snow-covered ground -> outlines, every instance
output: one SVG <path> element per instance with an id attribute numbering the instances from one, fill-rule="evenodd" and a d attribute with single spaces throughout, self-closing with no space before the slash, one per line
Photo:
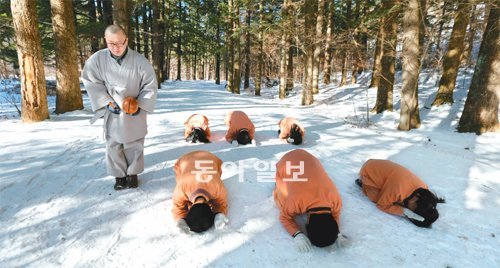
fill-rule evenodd
<path id="1" fill-rule="evenodd" d="M 227 93 L 223 87 L 206 81 L 166 82 L 160 90 L 155 113 L 149 116 L 149 131 L 145 143 L 145 171 L 140 176 L 140 188 L 117 192 L 113 190 L 114 178 L 106 175 L 104 159 L 105 144 L 102 138 L 102 119 L 94 125 L 88 124 L 92 114 L 87 96 L 84 110 L 60 115 L 51 114 L 50 120 L 33 124 L 22 124 L 18 117 L 2 116 L 0 123 L 0 267 L 185 267 L 189 266 L 252 267 L 500 267 L 500 132 L 481 135 L 456 133 L 455 129 L 464 104 L 471 74 L 470 70 L 458 77 L 454 105 L 427 109 L 435 94 L 437 76 L 432 73 L 422 73 L 419 91 L 422 128 L 408 132 L 398 132 L 400 79 L 395 90 L 395 111 L 366 117 L 366 109 L 374 106 L 376 91 L 355 85 L 339 88 L 335 86 L 321 87 L 321 93 L 315 96 L 316 104 L 307 108 L 300 106 L 298 87 L 288 99 L 281 101 L 277 98 L 276 88 L 264 89 L 262 97 L 255 97 L 245 91 L 239 96 Z M 341 230 L 350 240 L 349 247 L 332 251 L 315 247 L 311 253 L 300 254 L 295 250 L 292 239 L 281 226 L 272 196 L 273 183 L 259 178 L 286 152 L 296 148 L 304 148 L 319 158 L 338 188 L 344 203 L 340 225 Z M 227 163 L 223 171 L 223 177 L 228 193 L 230 225 L 223 231 L 210 230 L 204 234 L 182 235 L 175 228 L 171 213 L 173 191 L 175 180 L 172 167 L 177 158 L 192 150 L 209 150 Z M 405 219 L 380 212 L 361 192 L 354 182 L 360 167 L 369 158 L 389 159 L 407 167 L 422 178 L 438 195 L 446 198 L 447 203 L 438 205 L 440 217 L 431 229 L 418 228 Z M 223 121 L 225 113 L 232 110 L 244 110 L 256 125 L 256 145 L 234 146 L 224 141 L 225 127 Z M 208 115 L 214 141 L 209 144 L 187 144 L 183 139 L 183 123 L 193 112 Z M 297 147 L 277 139 L 277 122 L 286 115 L 299 118 L 307 129 L 305 144 Z M 360 77 L 361 84 L 369 83 L 369 77 Z"/>

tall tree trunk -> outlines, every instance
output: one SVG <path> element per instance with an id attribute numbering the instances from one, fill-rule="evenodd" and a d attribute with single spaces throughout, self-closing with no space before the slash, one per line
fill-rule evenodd
<path id="1" fill-rule="evenodd" d="M 79 44 L 77 44 L 78 48 L 79 58 L 78 58 L 80 65 L 80 70 L 83 69 L 83 68 L 85 64 L 85 59 L 83 51 L 83 45 Z"/>
<path id="2" fill-rule="evenodd" d="M 257 39 L 258 43 L 258 65 L 255 80 L 255 95 L 260 97 L 262 76 L 264 66 L 263 57 L 263 33 L 264 27 L 263 29 L 264 17 L 264 0 L 259 0 L 259 16 L 258 35 Z"/>
<path id="3" fill-rule="evenodd" d="M 443 74 L 439 83 L 439 88 L 435 99 L 432 105 L 435 106 L 439 106 L 447 103 L 452 104 L 453 102 L 453 92 L 455 88 L 456 78 L 459 70 L 460 60 L 463 52 L 465 35 L 469 19 L 468 10 L 470 8 L 470 4 L 464 0 L 458 6 L 457 12 L 454 20 L 454 24 L 449 43 L 447 52 L 443 61 Z"/>
<path id="4" fill-rule="evenodd" d="M 56 113 L 62 113 L 76 110 L 83 109 L 83 103 L 79 80 L 79 75 L 77 59 L 77 52 L 75 26 L 73 18 L 73 8 L 72 1 L 58 0 L 50 0 L 52 16 L 52 22 L 56 46 L 55 52 L 56 56 L 56 77 L 57 81 L 56 94 Z"/>
<path id="5" fill-rule="evenodd" d="M 161 57 L 160 52 L 163 48 L 160 47 L 160 42 L 162 37 L 160 31 L 160 27 L 159 23 L 160 19 L 159 5 L 158 0 L 151 0 L 153 16 L 152 25 L 152 41 L 153 49 L 152 53 L 153 67 L 155 71 L 156 77 L 159 84 L 162 82 L 161 73 Z"/>
<path id="6" fill-rule="evenodd" d="M 220 85 L 220 76 L 221 56 L 219 50 L 218 50 L 216 54 L 215 65 L 215 83 L 218 85 Z"/>
<path id="7" fill-rule="evenodd" d="M 157 34 L 153 32 L 153 15 L 152 8 L 153 10 L 152 4 L 150 1 L 148 4 L 149 13 L 148 11 L 148 18 L 147 22 L 148 22 L 149 35 L 150 43 L 149 42 L 150 49 L 149 58 L 148 58 L 151 64 L 153 64 L 153 56 L 154 50 L 153 52 L 154 44 L 154 34 Z"/>
<path id="8" fill-rule="evenodd" d="M 280 63 L 280 67 L 279 98 L 283 100 L 286 96 L 286 89 L 287 73 L 288 75 L 287 68 L 287 61 L 286 61 L 288 49 L 290 45 L 287 41 L 289 40 L 290 21 L 289 10 L 291 6 L 291 0 L 284 0 L 284 2 L 281 10 L 282 18 L 281 32 Z"/>
<path id="9" fill-rule="evenodd" d="M 462 53 L 461 64 L 464 66 L 469 66 L 471 63 L 471 54 L 474 42 L 474 39 L 476 31 L 476 4 L 475 6 L 476 1 L 472 1 L 472 9 L 470 19 L 469 27 L 469 31 L 467 35 L 467 39 L 465 42 L 465 46 L 463 54 Z"/>
<path id="10" fill-rule="evenodd" d="M 377 98 L 375 106 L 372 110 L 377 113 L 381 113 L 386 110 L 391 111 L 393 110 L 393 92 L 395 68 L 395 63 L 397 39 L 397 20 L 399 9 L 396 5 L 400 0 L 383 0 L 383 8 L 386 10 L 391 10 L 387 15 L 385 19 L 384 30 L 386 34 L 386 38 L 383 45 L 383 55 L 381 61 L 381 70 L 379 86 L 377 90 Z"/>
<path id="11" fill-rule="evenodd" d="M 323 73 L 323 83 L 326 85 L 330 84 L 331 80 L 331 67 L 333 52 L 332 45 L 333 35 L 334 19 L 335 5 L 334 1 L 330 1 L 328 5 L 328 14 L 327 18 L 328 18 L 326 34 L 325 58 Z"/>
<path id="12" fill-rule="evenodd" d="M 102 0 L 96 0 L 95 2 L 96 6 L 97 16 L 96 18 L 98 18 L 100 22 L 103 22 L 103 16 L 104 18 L 103 9 Z"/>
<path id="13" fill-rule="evenodd" d="M 181 68 L 182 58 L 181 41 L 182 37 L 181 36 L 181 31 L 179 30 L 177 38 L 177 47 L 176 51 L 177 57 L 177 76 L 176 80 L 179 81 L 181 80 Z"/>
<path id="14" fill-rule="evenodd" d="M 169 46 L 167 46 L 165 68 L 165 80 L 170 80 L 171 74 L 170 76 L 171 66 L 171 57 L 172 49 L 169 48 Z M 169 30 L 167 30 L 166 36 L 170 36 L 168 34 Z"/>
<path id="15" fill-rule="evenodd" d="M 343 48 L 341 53 L 342 57 L 342 72 L 340 86 L 343 86 L 347 84 L 347 69 L 348 47 L 350 46 L 350 42 L 349 40 L 351 35 L 350 30 L 351 27 L 350 22 L 352 7 L 352 2 L 351 0 L 347 0 L 346 11 L 343 25 L 343 29 L 346 34 L 345 40 L 344 40 L 343 44 Z"/>
<path id="16" fill-rule="evenodd" d="M 319 94 L 319 78 L 320 60 L 320 56 L 323 44 L 322 40 L 323 38 L 323 29 L 324 19 L 325 1 L 323 0 L 317 0 L 317 10 L 315 30 L 316 34 L 315 39 L 315 45 L 313 57 L 313 67 L 312 94 Z"/>
<path id="17" fill-rule="evenodd" d="M 181 72 L 182 52 L 181 46 L 182 38 L 182 31 L 180 25 L 178 26 L 177 41 L 177 46 L 176 50 L 177 58 L 177 76 L 176 80 L 179 81 L 181 80 Z M 178 18 L 179 22 L 183 23 L 182 8 L 182 3 L 180 0 L 178 3 Z"/>
<path id="18" fill-rule="evenodd" d="M 113 16 L 114 24 L 120 25 L 125 31 L 128 35 L 129 27 L 129 20 L 130 16 L 128 13 L 129 10 L 127 6 L 129 1 L 125 0 L 113 0 Z"/>
<path id="19" fill-rule="evenodd" d="M 229 88 L 229 81 L 228 77 L 229 63 L 229 54 L 227 50 L 227 48 L 224 52 L 224 73 L 225 79 L 227 82 L 226 88 L 227 87 Z M 231 41 L 227 41 L 226 43 L 229 47 L 230 42 Z M 229 89 L 227 90 L 230 91 Z M 226 38 L 228 38 L 227 36 Z"/>
<path id="20" fill-rule="evenodd" d="M 96 3 L 97 3 L 97 7 L 98 13 L 99 13 L 101 14 L 100 18 L 100 22 L 101 22 L 106 26 L 113 24 L 113 12 L 112 1 L 108 0 L 97 0 Z M 102 38 L 99 39 L 99 44 L 100 48 L 102 48 L 106 47 L 106 41 L 105 43 L 104 35 L 102 33 Z"/>
<path id="21" fill-rule="evenodd" d="M 158 33 L 159 45 L 159 78 L 158 82 L 161 86 L 161 84 L 165 79 L 165 51 L 166 47 L 165 40 L 165 12 L 166 8 L 165 4 L 165 0 L 161 0 L 161 2 L 159 2 L 159 18 L 158 22 L 159 34 Z"/>
<path id="22" fill-rule="evenodd" d="M 353 60 L 353 67 L 351 73 L 351 84 L 354 84 L 353 85 L 357 83 L 357 74 L 362 72 L 363 69 L 362 64 L 363 60 L 361 54 L 362 56 L 361 40 L 361 36 L 359 30 L 360 29 L 355 28 L 353 33 L 354 37 L 353 36 L 354 43 L 352 52 L 351 52 Z M 360 0 L 356 0 L 355 2 L 354 17 L 355 21 L 358 21 L 360 14 L 361 8 L 361 4 Z"/>
<path id="23" fill-rule="evenodd" d="M 419 0 L 419 13 L 418 11 L 420 25 L 419 23 L 419 58 L 420 64 L 419 68 L 421 69 L 423 65 L 423 62 L 427 53 L 427 46 L 425 41 L 427 29 L 426 19 L 428 11 L 427 0 Z"/>
<path id="24" fill-rule="evenodd" d="M 491 5 L 487 25 L 484 32 L 477 62 L 463 111 L 457 129 L 460 132 L 474 132 L 479 135 L 486 132 L 495 131 L 499 131 L 500 127 L 498 115 L 498 110 L 500 95 L 500 48 L 498 45 L 500 42 L 499 32 L 500 28 L 500 5 L 488 4 Z"/>
<path id="25" fill-rule="evenodd" d="M 226 74 L 227 78 L 226 79 L 227 83 L 226 90 L 233 93 L 234 91 L 234 70 L 233 72 L 234 66 L 234 55 L 235 51 L 234 47 L 233 26 L 233 19 L 234 13 L 233 15 L 234 4 L 233 0 L 228 0 L 228 16 L 226 21 L 227 33 L 226 39 L 227 47 L 227 59 Z"/>
<path id="26" fill-rule="evenodd" d="M 193 70 L 195 70 L 195 74 L 194 75 L 195 79 L 202 80 L 203 80 L 203 67 L 204 69 L 203 61 L 203 57 L 201 52 L 198 52 L 198 54 L 195 54 L 194 66 Z"/>
<path id="27" fill-rule="evenodd" d="M 304 39 L 305 57 L 305 71 L 304 69 L 305 77 L 303 87 L 302 105 L 311 105 L 314 101 L 312 90 L 313 70 L 313 66 L 314 42 L 312 34 L 306 34 Z M 315 5 L 313 1 L 305 1 L 304 4 L 305 28 L 305 33 L 314 33 L 315 29 L 315 17 L 314 19 L 315 12 Z"/>
<path id="28" fill-rule="evenodd" d="M 204 69 L 203 74 L 203 79 L 206 80 L 210 80 L 214 79 L 212 77 L 213 63 L 212 65 L 213 60 L 206 56 L 204 56 L 204 61 L 203 59 L 204 64 L 203 65 Z"/>
<path id="29" fill-rule="evenodd" d="M 206 61 L 205 57 L 202 56 L 201 61 L 201 65 L 200 74 L 199 78 L 202 80 L 205 80 L 206 78 L 206 74 L 205 76 L 206 70 Z"/>
<path id="30" fill-rule="evenodd" d="M 96 18 L 98 19 L 99 23 L 103 24 L 104 20 L 104 18 L 103 5 L 102 0 L 97 0 L 95 1 L 97 14 Z M 98 41 L 98 49 L 102 47 L 105 47 L 105 42 L 104 35 L 102 34 L 98 34 L 96 33 L 95 35 Z M 78 46 L 82 47 L 81 46 L 80 42 L 77 42 Z M 97 38 L 97 36 L 101 36 L 101 38 Z M 95 2 L 93 1 L 88 1 L 91 2 Z M 82 64 L 82 68 L 83 70 L 83 66 Z"/>
<path id="31" fill-rule="evenodd" d="M 346 85 L 347 83 L 347 53 L 346 48 L 343 48 L 341 54 L 340 52 L 341 58 L 342 70 L 341 77 L 341 81 L 339 85 L 341 87 Z"/>
<path id="32" fill-rule="evenodd" d="M 21 117 L 23 122 L 35 122 L 42 121 L 49 118 L 46 90 L 44 67 L 42 56 L 40 36 L 38 30 L 38 22 L 36 12 L 36 4 L 35 0 L 17 0 L 10 2 L 12 15 L 12 20 L 15 32 L 21 82 Z"/>
<path id="33" fill-rule="evenodd" d="M 191 57 L 189 55 L 185 55 L 184 57 L 183 55 L 183 60 L 185 63 L 185 76 L 186 80 L 190 80 L 191 78 Z"/>
<path id="34" fill-rule="evenodd" d="M 211 58 L 207 57 L 206 59 L 207 77 L 206 75 L 207 80 L 214 80 L 215 78 L 215 60 Z"/>
<path id="35" fill-rule="evenodd" d="M 245 89 L 249 88 L 250 84 L 250 68 L 251 38 L 251 30 L 250 32 L 251 20 L 252 10 L 249 8 L 247 8 L 246 23 L 245 35 L 246 35 L 244 54 L 245 54 L 245 63 L 244 84 L 244 89 Z"/>
<path id="36" fill-rule="evenodd" d="M 286 41 L 288 49 L 287 52 L 287 64 L 286 68 L 287 72 L 286 79 L 286 84 L 285 91 L 287 92 L 292 90 L 294 86 L 294 67 L 293 62 L 294 50 L 293 41 L 295 36 L 295 32 L 294 30 L 296 26 L 295 23 L 295 19 L 293 19 L 295 16 L 296 12 L 294 8 L 295 6 L 291 3 L 290 2 L 288 10 L 288 20 L 290 28 L 290 31 L 288 35 L 288 40 Z"/>
<path id="37" fill-rule="evenodd" d="M 401 93 L 401 101 L 400 120 L 398 129 L 407 131 L 416 128 L 420 127 L 420 120 L 418 102 L 418 80 L 420 64 L 420 43 L 419 45 L 420 15 L 419 0 L 404 0 L 403 6 L 404 8 L 403 29 L 404 34 L 403 39 L 403 50 L 402 54 L 403 62 L 403 83 Z"/>
<path id="38" fill-rule="evenodd" d="M 144 52 L 144 56 L 148 59 L 150 58 L 149 55 L 150 54 L 149 49 L 149 26 L 148 19 L 149 21 L 148 14 L 148 4 L 145 2 L 143 5 L 142 16 L 143 36 Z"/>
<path id="39" fill-rule="evenodd" d="M 220 42 L 221 35 L 220 30 L 220 21 L 218 18 L 216 21 L 216 45 L 215 64 L 215 83 L 220 86 L 220 67 L 221 63 Z M 217 4 L 217 16 L 219 19 L 220 15 L 219 6 Z"/>
<path id="40" fill-rule="evenodd" d="M 141 49 L 140 32 L 140 26 L 139 15 L 139 11 L 136 10 L 134 14 L 134 18 L 135 33 L 136 31 L 135 38 L 135 50 L 139 53 L 141 53 Z"/>
<path id="41" fill-rule="evenodd" d="M 204 71 L 205 65 L 203 48 L 202 47 L 202 51 L 200 51 L 197 57 L 197 79 L 202 80 L 204 80 Z"/>
<path id="42" fill-rule="evenodd" d="M 195 55 L 195 64 L 197 66 L 193 69 L 196 70 L 196 79 L 201 80 L 203 80 L 203 67 L 204 69 L 203 57 L 201 53 L 197 54 L 199 55 Z"/>
<path id="43" fill-rule="evenodd" d="M 88 12 L 90 23 L 94 25 L 97 25 L 97 17 L 96 10 L 95 1 L 88 1 Z M 96 32 L 92 32 L 95 34 L 92 34 L 91 39 L 91 52 L 93 53 L 98 51 L 99 49 L 99 47 L 98 36 Z"/>
<path id="44" fill-rule="evenodd" d="M 361 74 L 361 72 L 365 71 L 367 67 L 368 43 L 368 34 L 367 29 L 363 28 L 360 34 L 360 40 L 361 58 L 362 62 L 359 66 L 362 70 L 358 69 L 358 74 Z M 363 6 L 362 13 L 362 18 L 366 17 L 369 11 L 369 8 L 370 2 L 365 2 Z"/>
<path id="45" fill-rule="evenodd" d="M 442 33 L 444 26 L 444 24 L 446 21 L 445 17 L 448 5 L 449 5 L 449 0 L 444 0 L 443 4 L 441 17 L 440 20 L 438 33 L 436 40 L 436 48 L 434 58 L 435 61 L 439 61 L 441 56 L 441 39 Z"/>
<path id="46" fill-rule="evenodd" d="M 197 76 L 197 52 L 198 54 L 197 48 L 197 44 L 195 44 L 194 53 L 194 57 L 192 65 L 192 71 L 193 69 L 192 76 L 192 80 L 196 80 L 197 79 L 196 74 Z"/>
<path id="47" fill-rule="evenodd" d="M 165 53 L 164 58 L 165 58 L 163 70 L 164 74 L 163 75 L 163 80 L 170 80 L 170 68 L 171 50 L 171 46 L 172 46 L 170 37 L 171 31 L 171 20 L 170 16 L 172 7 L 173 5 L 175 8 L 174 4 L 167 0 L 165 0 L 164 9 L 163 8 L 164 13 L 164 17 L 163 15 L 164 20 L 163 24 L 164 30 L 163 28 L 164 34 L 164 45 L 161 47 L 165 49 Z"/>
<path id="48" fill-rule="evenodd" d="M 233 25 L 234 47 L 234 60 L 233 73 L 234 83 L 233 87 L 234 89 L 233 93 L 240 94 L 241 72 L 241 55 L 240 28 L 240 23 L 239 16 L 240 18 L 239 5 L 239 0 L 233 0 L 234 6 L 234 12 L 235 16 L 233 19 Z"/>
<path id="49" fill-rule="evenodd" d="M 105 25 L 109 25 L 113 24 L 113 10 L 112 1 L 106 0 L 102 0 L 103 19 L 103 23 L 104 21 Z"/>
<path id="50" fill-rule="evenodd" d="M 379 25 L 380 25 L 379 30 L 377 36 L 375 52 L 374 56 L 374 60 L 371 83 L 369 87 L 371 88 L 373 87 L 377 87 L 378 89 L 380 82 L 380 73 L 382 68 L 381 63 L 382 58 L 383 54 L 383 50 L 382 48 L 384 44 L 384 39 L 386 38 L 386 34 L 384 30 L 385 18 L 381 17 Z"/>
<path id="51" fill-rule="evenodd" d="M 127 32 L 129 40 L 128 42 L 128 46 L 132 48 L 136 47 L 135 46 L 135 31 L 133 25 L 133 15 L 132 15 L 135 8 L 135 1 L 133 0 L 126 0 L 127 4 L 127 20 L 128 28 Z"/>
<path id="52" fill-rule="evenodd" d="M 181 61 L 182 63 L 181 55 L 177 54 L 177 72 L 176 81 L 181 81 Z"/>
<path id="53" fill-rule="evenodd" d="M 287 66 L 287 75 L 286 86 L 285 91 L 290 91 L 293 89 L 294 85 L 294 68 L 293 63 L 294 47 L 290 44 L 292 44 L 292 36 L 289 36 L 289 40 L 288 42 L 290 45 L 288 49 L 288 53 L 287 60 L 288 61 Z"/>

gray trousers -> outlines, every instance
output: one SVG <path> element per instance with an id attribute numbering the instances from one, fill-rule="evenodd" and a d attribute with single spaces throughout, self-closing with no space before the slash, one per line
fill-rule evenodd
<path id="1" fill-rule="evenodd" d="M 144 171 L 144 138 L 139 139 L 125 144 L 119 143 L 114 140 L 109 135 L 106 138 L 107 143 L 106 148 L 106 161 L 107 171 L 109 175 L 116 177 L 124 177 L 127 175 L 136 175 Z"/>

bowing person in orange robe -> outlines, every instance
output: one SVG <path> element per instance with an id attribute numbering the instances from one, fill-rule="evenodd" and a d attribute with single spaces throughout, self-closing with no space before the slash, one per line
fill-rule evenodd
<path id="1" fill-rule="evenodd" d="M 193 114 L 188 118 L 184 124 L 185 128 L 184 137 L 186 141 L 194 143 L 198 141 L 205 143 L 209 143 L 211 135 L 208 118 L 204 115 L 200 114 Z"/>
<path id="2" fill-rule="evenodd" d="M 377 207 L 381 210 L 391 214 L 408 217 L 411 222 L 420 227 L 430 227 L 432 223 L 438 219 L 439 214 L 436 208 L 437 203 L 443 203 L 444 199 L 436 197 L 437 196 L 428 190 L 428 186 L 416 175 L 409 170 L 400 165 L 388 160 L 369 159 L 362 167 L 359 173 L 360 178 L 355 181 L 362 189 L 363 193 L 372 201 L 375 202 Z"/>
<path id="3" fill-rule="evenodd" d="M 228 142 L 232 143 L 235 139 L 239 144 L 244 145 L 251 143 L 254 138 L 255 128 L 253 124 L 249 118 L 244 112 L 240 111 L 233 111 L 228 113 L 224 121 L 228 129 L 225 138 Z"/>
<path id="4" fill-rule="evenodd" d="M 338 191 L 335 185 L 324 169 L 319 160 L 303 149 L 296 149 L 285 154 L 276 165 L 276 187 L 273 193 L 275 202 L 280 212 L 279 220 L 290 235 L 294 238 L 294 242 L 299 251 L 303 252 L 311 250 L 311 243 L 316 246 L 321 247 L 325 247 L 333 244 L 339 236 L 339 224 L 342 205 L 342 201 Z M 305 227 L 307 232 L 307 236 L 301 231 L 294 219 L 294 217 L 303 214 L 308 214 L 308 222 Z"/>
<path id="5" fill-rule="evenodd" d="M 278 134 L 280 139 L 286 139 L 288 143 L 293 143 L 291 144 L 297 145 L 301 144 L 304 138 L 305 132 L 305 128 L 300 124 L 298 120 L 292 117 L 286 117 L 282 119 L 278 122 L 279 127 Z"/>
<path id="6" fill-rule="evenodd" d="M 227 212 L 227 191 L 221 179 L 222 170 L 221 168 L 222 162 L 218 157 L 207 151 L 194 151 L 184 155 L 178 159 L 174 166 L 174 170 L 176 178 L 176 185 L 173 194 L 173 206 L 172 211 L 177 227 L 181 232 L 188 233 L 190 230 L 194 232 L 204 232 L 214 225 L 216 229 L 221 229 L 228 223 Z"/>

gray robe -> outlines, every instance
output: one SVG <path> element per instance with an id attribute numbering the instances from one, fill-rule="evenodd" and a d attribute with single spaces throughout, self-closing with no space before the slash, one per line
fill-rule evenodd
<path id="1" fill-rule="evenodd" d="M 122 143 L 128 143 L 145 137 L 147 133 L 147 113 L 152 113 L 154 110 L 158 86 L 154 70 L 150 63 L 144 56 L 129 48 L 120 66 L 116 60 L 112 58 L 109 49 L 103 49 L 93 54 L 87 61 L 82 72 L 82 78 L 85 88 L 89 95 L 93 111 L 105 110 L 104 117 L 104 129 L 106 136 L 110 136 L 116 141 Z M 106 107 L 108 103 L 114 101 L 121 107 L 124 99 L 129 96 L 136 97 L 140 110 L 139 114 L 134 116 L 128 115 L 122 111 L 119 115 L 111 113 Z"/>

